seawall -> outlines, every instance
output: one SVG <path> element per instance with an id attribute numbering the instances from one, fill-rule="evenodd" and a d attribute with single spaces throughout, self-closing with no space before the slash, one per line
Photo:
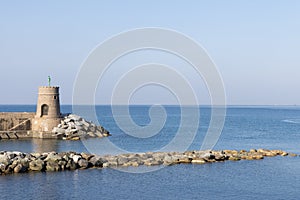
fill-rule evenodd
<path id="1" fill-rule="evenodd" d="M 30 132 L 32 128 L 32 118 L 34 117 L 35 113 L 25 112 L 1 112 L 0 115 L 0 139 L 11 139 L 28 138 L 32 137 L 32 133 L 30 133 Z"/>

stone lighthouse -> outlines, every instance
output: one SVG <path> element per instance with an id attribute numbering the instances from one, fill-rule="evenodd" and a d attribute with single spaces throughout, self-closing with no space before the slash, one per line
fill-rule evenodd
<path id="1" fill-rule="evenodd" d="M 49 86 L 40 86 L 38 92 L 38 97 L 36 113 L 32 124 L 32 130 L 35 137 L 44 138 L 51 138 L 52 136 L 51 132 L 53 128 L 57 126 L 60 123 L 61 119 L 60 107 L 59 94 L 59 87 Z"/>

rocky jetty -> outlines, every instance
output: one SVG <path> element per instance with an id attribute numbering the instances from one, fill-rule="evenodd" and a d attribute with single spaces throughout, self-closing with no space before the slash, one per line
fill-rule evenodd
<path id="1" fill-rule="evenodd" d="M 53 128 L 52 133 L 58 138 L 68 140 L 78 140 L 82 138 L 87 138 L 106 137 L 110 135 L 108 131 L 101 126 L 98 126 L 91 122 L 87 121 L 81 117 L 74 114 L 68 114 L 70 115 L 66 115 L 58 126 Z"/>
<path id="2" fill-rule="evenodd" d="M 186 164 L 201 164 L 219 162 L 230 160 L 231 161 L 246 160 L 257 160 L 265 158 L 263 157 L 284 156 L 298 156 L 295 154 L 290 154 L 281 150 L 253 149 L 249 151 L 241 150 L 240 151 L 234 150 L 212 151 L 187 151 L 183 153 L 175 152 L 151 152 L 143 153 L 123 154 L 115 156 L 108 155 L 102 156 L 85 153 L 67 152 L 58 153 L 54 152 L 42 153 L 29 153 L 0 151 L 0 174 L 21 173 L 33 171 L 38 171 L 42 172 L 47 171 L 56 171 L 71 170 L 93 168 L 107 168 L 126 167 L 131 166 L 136 167 L 142 165 L 146 166 L 163 165 Z"/>

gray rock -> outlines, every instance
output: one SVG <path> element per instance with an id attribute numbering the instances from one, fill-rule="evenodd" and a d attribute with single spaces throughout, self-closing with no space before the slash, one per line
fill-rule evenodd
<path id="1" fill-rule="evenodd" d="M 96 130 L 97 129 L 93 126 L 91 126 L 88 128 L 89 132 L 95 132 Z"/>
<path id="2" fill-rule="evenodd" d="M 16 157 L 17 155 L 15 153 L 11 152 L 7 152 L 7 157 L 8 159 L 12 159 Z"/>
<path id="3" fill-rule="evenodd" d="M 4 172 L 7 166 L 8 165 L 3 164 L 5 163 L 0 163 L 0 171 Z"/>
<path id="4" fill-rule="evenodd" d="M 70 160 L 70 157 L 69 156 L 65 154 L 65 155 L 62 156 L 63 160 L 68 161 Z"/>
<path id="5" fill-rule="evenodd" d="M 79 167 L 84 169 L 88 168 L 89 164 L 87 160 L 83 159 L 81 159 L 78 161 L 78 165 L 81 166 Z"/>
<path id="6" fill-rule="evenodd" d="M 90 131 L 90 132 L 87 133 L 88 136 L 93 138 L 96 137 L 97 137 L 97 135 Z"/>
<path id="7" fill-rule="evenodd" d="M 55 153 L 52 153 L 48 154 L 48 155 L 45 160 L 46 161 L 57 161 L 62 160 L 62 157 L 58 155 Z"/>
<path id="8" fill-rule="evenodd" d="M 78 162 L 82 157 L 79 155 L 74 155 L 72 158 L 75 163 L 77 164 Z"/>
<path id="9" fill-rule="evenodd" d="M 29 163 L 29 169 L 32 171 L 43 171 L 45 167 L 45 162 L 43 160 L 37 159 L 39 160 L 34 160 Z"/>
<path id="10" fill-rule="evenodd" d="M 18 160 L 26 169 L 29 167 L 29 159 L 27 158 L 23 158 Z"/>
<path id="11" fill-rule="evenodd" d="M 70 129 L 75 129 L 75 123 L 73 122 L 68 122 L 67 124 Z"/>
<path id="12" fill-rule="evenodd" d="M 81 122 L 83 126 L 88 127 L 91 125 L 87 122 L 85 121 L 83 121 Z"/>
<path id="13" fill-rule="evenodd" d="M 65 120 L 64 118 L 64 123 L 67 123 L 71 121 L 71 119 L 70 118 L 66 118 Z"/>
<path id="14" fill-rule="evenodd" d="M 31 153 L 31 157 L 32 156 L 36 158 L 38 158 L 42 155 L 39 153 Z"/>
<path id="15" fill-rule="evenodd" d="M 76 121 L 74 122 L 76 126 L 78 126 L 82 127 L 83 126 L 82 122 L 78 121 Z"/>
<path id="16" fill-rule="evenodd" d="M 103 136 L 101 132 L 97 130 L 97 131 L 93 133 L 96 135 L 96 136 L 102 138 L 100 137 L 104 137 Z"/>
<path id="17" fill-rule="evenodd" d="M 65 129 L 57 127 L 54 127 L 52 131 L 52 133 L 63 134 L 65 134 Z"/>
<path id="18" fill-rule="evenodd" d="M 17 155 L 15 156 L 23 156 L 25 154 L 22 152 L 17 151 L 13 151 L 11 152 Z"/>
<path id="19" fill-rule="evenodd" d="M 215 157 L 215 155 L 209 152 L 205 152 L 207 153 L 200 154 L 200 156 L 198 157 L 205 159 L 214 159 Z"/>
<path id="20" fill-rule="evenodd" d="M 172 156 L 168 156 L 168 155 L 164 157 L 164 164 L 167 165 L 174 163 L 174 158 L 173 160 Z"/>
<path id="21" fill-rule="evenodd" d="M 11 168 L 15 168 L 19 163 L 20 165 L 20 161 L 18 160 L 13 160 L 11 164 L 10 165 Z"/>
<path id="22" fill-rule="evenodd" d="M 128 162 L 129 162 L 129 159 L 125 157 L 119 157 L 117 160 L 118 165 L 123 165 Z"/>
<path id="23" fill-rule="evenodd" d="M 1 155 L 0 153 L 0 163 L 2 163 L 6 164 L 10 163 L 10 161 L 8 157 L 6 156 L 8 155 Z"/>
<path id="24" fill-rule="evenodd" d="M 87 153 L 82 153 L 80 154 L 83 159 L 88 160 L 93 157 L 94 157 L 94 155 Z"/>
<path id="25" fill-rule="evenodd" d="M 102 167 L 103 165 L 103 161 L 100 157 L 96 156 L 93 156 L 93 157 L 89 159 L 89 163 L 90 162 L 92 166 L 98 167 Z"/>
<path id="26" fill-rule="evenodd" d="M 73 120 L 76 121 L 80 121 L 83 119 L 79 116 L 74 114 L 70 114 L 68 117 L 68 118 Z"/>
<path id="27" fill-rule="evenodd" d="M 20 173 L 22 171 L 23 167 L 21 164 L 19 164 L 15 167 L 14 168 L 14 173 Z"/>
<path id="28" fill-rule="evenodd" d="M 58 162 L 58 164 L 61 168 L 61 170 L 65 170 L 67 162 L 67 161 L 62 160 Z"/>
<path id="29" fill-rule="evenodd" d="M 71 158 L 67 163 L 65 167 L 66 169 L 73 170 L 77 169 L 77 165 Z"/>
<path id="30" fill-rule="evenodd" d="M 80 125 L 76 125 L 75 123 L 75 129 L 77 130 L 81 130 L 82 128 L 82 126 Z"/>
<path id="31" fill-rule="evenodd" d="M 107 137 L 111 135 L 107 132 L 102 134 L 104 135 L 102 136 Z"/>
<path id="32" fill-rule="evenodd" d="M 50 160 L 50 162 L 49 160 L 46 164 L 46 170 L 49 171 L 60 171 L 61 169 L 61 167 L 58 163 L 58 162 Z"/>

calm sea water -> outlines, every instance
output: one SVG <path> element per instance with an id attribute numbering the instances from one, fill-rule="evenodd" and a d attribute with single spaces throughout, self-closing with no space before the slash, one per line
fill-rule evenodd
<path id="1" fill-rule="evenodd" d="M 110 199 L 256 199 L 299 199 L 300 193 L 300 157 L 275 157 L 257 161 L 246 161 L 217 163 L 202 165 L 177 165 L 146 173 L 128 173 L 112 169 L 95 169 L 48 173 L 31 173 L 0 176 L 0 199 L 89 199 L 93 198 Z M 214 149 L 244 149 L 257 148 L 280 149 L 300 154 L 300 107 L 228 107 L 224 129 Z M 102 125 L 113 134 L 109 139 L 115 145 L 128 151 L 158 151 L 175 137 L 180 123 L 180 107 L 174 106 L 165 106 L 167 117 L 165 125 L 159 133 L 152 137 L 143 139 L 129 136 L 122 131 L 116 124 L 109 106 L 97 106 L 96 109 L 98 118 Z M 78 141 L 35 140 L 4 140 L 0 141 L 0 150 L 15 150 L 27 152 L 40 151 L 70 151 L 85 152 L 91 149 L 89 145 L 97 146 L 105 140 L 92 140 L 90 144 Z M 201 116 L 198 131 L 194 140 L 188 149 L 199 149 L 201 145 L 209 123 L 211 111 L 210 107 L 200 107 Z M 149 106 L 131 106 L 130 113 L 133 121 L 139 125 L 145 126 L 151 122 L 149 115 Z M 35 111 L 35 106 L 6 106 L 0 106 L 0 112 L 15 111 Z M 72 113 L 72 106 L 62 106 L 62 113 Z M 184 130 L 189 131 L 189 124 L 184 124 Z"/>

